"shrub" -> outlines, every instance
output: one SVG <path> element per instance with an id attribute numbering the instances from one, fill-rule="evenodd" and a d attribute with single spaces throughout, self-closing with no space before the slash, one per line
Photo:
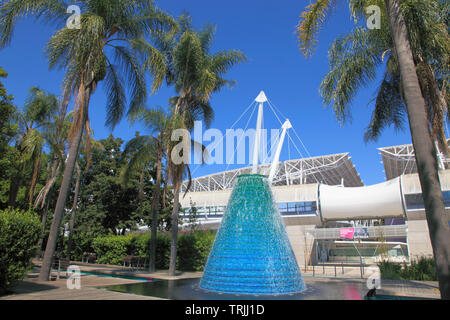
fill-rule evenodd
<path id="1" fill-rule="evenodd" d="M 170 255 L 170 237 L 166 234 L 157 234 L 156 257 L 156 261 L 155 265 L 157 269 L 166 269 L 169 267 Z M 149 258 L 150 248 L 150 233 L 142 233 L 134 235 L 134 242 L 135 246 L 132 254 L 144 258 Z"/>
<path id="2" fill-rule="evenodd" d="M 179 242 L 178 257 L 177 266 L 179 270 L 194 271 L 202 271 L 204 267 L 213 243 L 215 238 L 215 233 L 210 231 L 196 231 L 198 232 L 185 234 L 179 237 Z"/>
<path id="3" fill-rule="evenodd" d="M 381 274 L 382 279 L 397 280 L 408 280 L 431 281 L 437 281 L 437 277 L 435 263 L 433 258 L 422 257 L 417 260 L 413 260 L 410 265 L 400 265 L 395 263 L 384 261 L 378 264 Z"/>
<path id="4" fill-rule="evenodd" d="M 133 255 L 148 259 L 150 250 L 150 233 L 135 233 L 122 236 L 114 236 L 98 237 L 92 242 L 92 246 L 97 256 L 97 263 L 121 265 L 123 262 L 123 258 L 128 255 Z M 177 267 L 179 270 L 190 271 L 198 271 L 203 270 L 214 240 L 215 234 L 209 231 L 199 231 L 194 233 L 180 234 L 178 242 Z M 170 235 L 161 233 L 157 235 L 156 264 L 156 269 L 168 269 L 170 260 Z"/>
<path id="5" fill-rule="evenodd" d="M 4 294 L 8 290 L 19 280 L 22 279 L 31 266 L 31 259 L 35 253 L 41 228 L 41 223 L 38 216 L 31 212 L 25 212 L 21 210 L 7 209 L 0 212 L 0 294 Z"/>
<path id="6" fill-rule="evenodd" d="M 128 249 L 131 238 L 129 234 L 125 236 L 111 236 L 99 237 L 94 239 L 92 245 L 94 251 L 97 255 L 97 262 L 101 264 L 107 264 L 120 265 L 122 262 L 124 257 L 127 256 Z"/>
<path id="7" fill-rule="evenodd" d="M 93 253 L 94 251 L 92 244 L 94 239 L 97 238 L 92 232 L 88 233 L 77 233 L 75 232 L 72 238 L 72 242 L 71 255 L 70 259 L 73 261 L 81 261 L 84 257 L 83 253 Z M 58 247 L 57 246 L 57 250 L 61 250 L 61 256 L 67 257 L 68 249 L 68 243 L 69 237 L 65 237 L 61 239 L 62 241 L 62 248 Z"/>
<path id="8" fill-rule="evenodd" d="M 378 264 L 380 270 L 381 276 L 382 279 L 397 280 L 401 280 L 401 269 L 402 269 L 401 265 L 394 263 L 386 261 L 383 261 Z"/>
<path id="9" fill-rule="evenodd" d="M 402 278 L 412 280 L 431 281 L 437 281 L 437 275 L 436 271 L 435 262 L 433 258 L 420 257 L 418 260 L 413 260 L 410 266 L 406 266 L 402 271 Z"/>

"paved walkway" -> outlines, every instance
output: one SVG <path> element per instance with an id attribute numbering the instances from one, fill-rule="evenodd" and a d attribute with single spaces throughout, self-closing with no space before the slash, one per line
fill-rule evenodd
<path id="1" fill-rule="evenodd" d="M 188 278 L 196 278 L 201 277 L 202 272 L 177 272 L 176 276 L 169 276 L 167 271 L 163 270 L 159 270 L 154 273 L 150 273 L 142 271 L 138 271 L 113 265 L 105 265 L 89 264 L 78 262 L 73 262 L 70 264 L 79 266 L 82 273 L 81 278 L 81 289 L 67 289 L 67 279 L 63 272 L 60 279 L 56 281 L 56 271 L 51 272 L 53 281 L 44 282 L 38 281 L 38 269 L 27 275 L 26 279 L 20 282 L 14 290 L 14 294 L 0 297 L 0 300 L 161 300 L 161 298 L 122 293 L 110 291 L 102 288 L 107 286 L 142 282 L 145 279 L 161 279 L 172 280 Z M 33 260 L 33 264 L 40 267 L 42 262 L 38 260 Z"/>
<path id="2" fill-rule="evenodd" d="M 73 262 L 72 264 L 78 265 L 82 271 L 81 280 L 81 289 L 67 289 L 67 281 L 65 276 L 58 280 L 43 282 L 38 282 L 38 268 L 33 272 L 14 289 L 14 294 L 0 297 L 0 300 L 160 300 L 160 298 L 109 291 L 101 288 L 106 286 L 135 283 L 153 279 L 161 279 L 172 280 L 194 278 L 201 278 L 202 272 L 180 272 L 174 277 L 168 275 L 167 271 L 159 271 L 152 273 L 131 270 L 117 266 L 86 264 Z M 381 280 L 381 288 L 376 292 L 381 295 L 389 295 L 440 299 L 438 282 Z M 313 277 L 311 272 L 304 272 L 305 283 L 320 286 L 330 284 L 346 287 L 355 283 L 363 292 L 366 292 L 365 286 L 366 280 L 356 276 L 352 279 L 346 278 L 334 278 L 334 267 L 332 275 L 324 276 L 325 275 Z M 34 261 L 35 265 L 40 265 L 40 261 Z M 335 297 L 334 299 L 339 299 L 345 297 Z"/>
<path id="3" fill-rule="evenodd" d="M 412 281 L 390 280 L 381 280 L 381 289 L 377 290 L 377 294 L 382 295 L 389 295 L 402 296 L 423 298 L 440 299 L 440 293 L 438 283 L 437 281 Z"/>
<path id="4" fill-rule="evenodd" d="M 120 293 L 97 288 L 102 286 L 129 283 L 137 282 L 139 281 L 120 279 L 116 278 L 85 275 L 81 275 L 81 289 L 67 289 L 66 279 L 62 279 L 49 282 L 41 282 L 37 281 L 37 274 L 32 273 L 26 280 L 20 282 L 18 286 L 14 290 L 14 294 L 1 297 L 0 300 L 154 300 L 159 298 L 149 297 L 131 294 Z"/>

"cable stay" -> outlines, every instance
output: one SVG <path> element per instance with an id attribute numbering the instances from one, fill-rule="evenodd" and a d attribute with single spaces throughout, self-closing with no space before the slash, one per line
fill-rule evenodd
<path id="1" fill-rule="evenodd" d="M 227 136 L 246 115 L 249 115 L 245 124 L 244 133 L 249 127 L 251 122 L 255 121 L 253 117 L 257 109 L 256 122 L 256 127 L 251 166 L 251 174 L 257 174 L 262 170 L 261 165 L 264 165 L 263 173 L 268 175 L 269 182 L 272 183 L 274 178 L 279 170 L 280 157 L 285 140 L 287 140 L 287 145 L 288 160 L 292 160 L 291 144 L 299 156 L 295 159 L 301 159 L 305 158 L 304 152 L 308 157 L 312 157 L 299 135 L 289 120 L 267 97 L 263 90 L 258 95 L 240 115 L 237 119 L 221 138 L 208 148 L 213 150 L 222 143 Z M 271 137 L 270 148 L 268 146 L 269 142 L 267 136 L 263 136 L 264 128 L 264 109 L 265 105 L 270 107 L 267 109 L 271 111 L 281 126 L 278 130 L 276 138 Z M 241 135 L 234 149 L 232 154 L 228 154 L 226 160 L 227 166 L 225 171 L 227 171 L 232 163 L 241 144 L 245 139 L 245 135 Z M 192 171 L 192 176 L 200 166 L 199 165 Z M 316 182 L 320 182 L 314 174 L 312 176 Z M 301 149 L 297 144 L 293 137 L 300 143 Z M 322 177 L 325 180 L 320 169 L 318 172 Z M 289 184 L 289 176 L 285 179 Z M 293 130 L 294 136 L 289 133 Z M 272 129 L 272 134 L 277 131 Z M 271 163 L 266 162 L 272 159 Z M 270 163 L 270 168 L 266 166 Z M 304 153 L 300 150 L 303 149 Z"/>

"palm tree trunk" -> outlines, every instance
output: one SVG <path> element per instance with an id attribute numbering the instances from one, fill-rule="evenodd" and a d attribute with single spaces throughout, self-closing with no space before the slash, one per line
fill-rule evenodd
<path id="1" fill-rule="evenodd" d="M 160 196 L 161 182 L 162 160 L 162 153 L 158 150 L 157 165 L 156 180 L 154 188 L 152 205 L 151 209 L 152 213 L 151 232 L 150 256 L 149 263 L 149 272 L 152 273 L 156 271 L 156 257 L 157 235 L 158 219 Z"/>
<path id="2" fill-rule="evenodd" d="M 171 219 L 171 249 L 170 253 L 169 276 L 175 276 L 176 266 L 177 251 L 178 235 L 178 228 L 179 206 L 179 197 L 181 186 L 181 177 L 180 179 L 176 179 L 175 184 L 174 196 L 173 209 Z"/>
<path id="3" fill-rule="evenodd" d="M 30 187 L 28 193 L 28 205 L 29 209 L 31 209 L 33 204 L 33 199 L 37 182 L 40 170 L 40 165 L 41 155 L 40 150 L 39 152 L 36 156 L 33 169 L 32 178 L 30 185 Z"/>
<path id="4" fill-rule="evenodd" d="M 138 194 L 139 204 L 141 208 L 141 214 L 142 212 L 142 202 L 144 195 L 144 189 L 143 191 L 144 185 L 144 180 L 145 166 L 143 166 L 142 170 L 141 168 L 139 183 L 139 189 Z"/>
<path id="5" fill-rule="evenodd" d="M 166 201 L 167 185 L 167 174 L 164 179 L 163 185 L 162 200 L 162 208 L 165 209 L 166 207 Z"/>
<path id="6" fill-rule="evenodd" d="M 23 176 L 25 171 L 26 166 L 26 162 L 24 161 L 22 165 L 21 171 L 16 175 L 14 177 L 10 182 L 10 186 L 9 199 L 8 206 L 13 207 L 15 207 L 17 196 L 23 180 Z"/>
<path id="7" fill-rule="evenodd" d="M 42 209 L 46 201 L 47 196 L 50 191 L 55 183 L 59 170 L 61 166 L 59 162 L 56 160 L 54 160 L 51 170 L 51 172 L 47 172 L 47 180 L 45 185 L 39 192 L 35 200 L 34 206 L 36 207 L 40 206 Z"/>
<path id="8" fill-rule="evenodd" d="M 435 146 L 431 138 L 430 128 L 425 109 L 425 101 L 422 95 L 414 61 L 403 16 L 397 0 L 385 0 L 388 15 L 388 19 L 398 58 L 406 101 L 411 134 L 422 191 L 430 237 L 433 250 L 440 290 L 442 299 L 450 299 L 450 230 L 445 214 L 445 210 L 438 172 L 438 164 Z"/>
<path id="9" fill-rule="evenodd" d="M 71 256 L 71 252 L 73 235 L 74 225 L 77 208 L 79 191 L 81 176 L 81 171 L 79 166 L 76 162 L 76 171 L 77 173 L 75 186 L 73 203 L 72 206 L 71 215 L 69 225 L 69 236 L 68 243 L 67 258 L 70 262 Z"/>
<path id="10" fill-rule="evenodd" d="M 49 281 L 53 258 L 55 252 L 59 230 L 64 211 L 65 205 L 69 190 L 75 164 L 77 159 L 88 111 L 89 100 L 93 90 L 93 85 L 91 85 L 85 89 L 84 96 L 82 92 L 80 96 L 84 97 L 81 102 L 80 111 L 82 112 L 81 125 L 77 128 L 70 145 L 69 152 L 57 201 L 49 236 L 39 277 L 39 281 Z M 84 90 L 84 84 L 81 84 L 81 90 Z"/>
<path id="11" fill-rule="evenodd" d="M 42 245 L 45 234 L 45 231 L 49 206 L 50 199 L 48 199 L 46 203 L 46 207 L 42 216 L 41 222 L 42 226 L 41 233 L 38 242 L 38 256 L 40 259 L 42 252 Z"/>

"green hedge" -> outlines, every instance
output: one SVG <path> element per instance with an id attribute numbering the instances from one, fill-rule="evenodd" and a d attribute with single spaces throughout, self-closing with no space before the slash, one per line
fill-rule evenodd
<path id="1" fill-rule="evenodd" d="M 413 260 L 410 265 L 402 265 L 390 262 L 385 261 L 378 264 L 380 271 L 382 279 L 397 280 L 408 280 L 431 281 L 437 281 L 437 276 L 436 271 L 435 262 L 433 258 L 428 258 L 422 257 L 417 260 Z"/>
<path id="2" fill-rule="evenodd" d="M 25 212 L 21 210 L 7 209 L 0 212 L 0 294 L 7 292 L 18 280 L 22 279 L 31 266 L 31 259 L 35 253 L 41 228 L 41 223 L 38 216 L 31 212 Z"/>
<path id="3" fill-rule="evenodd" d="M 150 246 L 150 233 L 135 233 L 122 236 L 108 236 L 95 238 L 92 243 L 92 247 L 97 255 L 97 263 L 107 264 L 122 265 L 124 256 L 133 255 L 148 259 Z M 208 231 L 198 231 L 194 233 L 179 234 L 178 247 L 177 269 L 185 271 L 202 271 L 215 238 L 215 233 Z M 156 264 L 156 269 L 166 269 L 169 267 L 170 255 L 170 234 L 158 234 L 157 239 Z"/>
<path id="4" fill-rule="evenodd" d="M 121 264 L 123 258 L 127 255 L 128 247 L 131 242 L 132 238 L 129 234 L 125 236 L 110 236 L 95 238 L 92 244 L 94 251 L 97 255 L 97 263 L 104 264 Z"/>
<path id="5" fill-rule="evenodd" d="M 178 244 L 179 245 L 178 250 L 177 268 L 180 270 L 193 271 L 202 271 L 204 267 L 213 243 L 215 238 L 215 233 L 202 231 L 197 231 L 197 232 L 189 234 L 182 235 L 179 237 Z"/>
<path id="6" fill-rule="evenodd" d="M 77 233 L 75 232 L 72 239 L 71 260 L 80 261 L 84 258 L 83 253 L 90 253 L 94 252 L 92 245 L 94 239 L 98 237 L 98 234 L 97 236 L 91 232 L 89 233 Z M 69 237 L 63 237 L 63 256 L 67 256 L 68 242 Z"/>

